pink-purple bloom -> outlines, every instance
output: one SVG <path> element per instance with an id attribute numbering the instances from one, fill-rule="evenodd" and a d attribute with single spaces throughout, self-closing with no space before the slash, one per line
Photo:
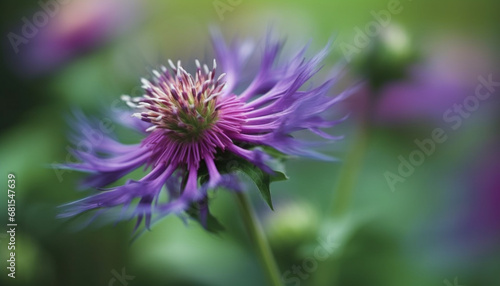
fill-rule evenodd
<path id="1" fill-rule="evenodd" d="M 295 138 L 292 133 L 306 129 L 322 138 L 321 143 L 328 143 L 341 138 L 329 134 L 323 130 L 339 123 L 341 119 L 333 120 L 327 118 L 331 107 L 351 93 L 349 89 L 336 96 L 329 94 L 338 77 L 333 75 L 317 87 L 304 86 L 320 69 L 320 64 L 328 52 L 328 46 L 310 59 L 305 58 L 306 47 L 286 62 L 277 60 L 284 43 L 266 39 L 258 68 L 252 72 L 248 61 L 257 55 L 247 45 L 237 40 L 228 46 L 217 31 L 213 37 L 215 59 L 210 67 L 195 61 L 196 67 L 192 73 L 185 70 L 180 63 L 169 62 L 169 66 L 153 71 L 150 79 L 142 79 L 142 86 L 145 94 L 141 97 L 122 96 L 123 100 L 134 110 L 131 127 L 140 129 L 147 135 L 139 144 L 125 145 L 110 137 L 105 139 L 90 152 L 73 151 L 81 163 L 67 164 L 63 167 L 90 173 L 83 185 L 97 188 L 100 192 L 84 199 L 65 205 L 62 217 L 69 217 L 86 211 L 99 209 L 97 215 L 113 207 L 122 206 L 123 213 L 130 213 L 137 218 L 137 227 L 144 220 L 148 228 L 153 216 L 162 217 L 170 213 L 181 214 L 187 212 L 206 226 L 209 213 L 207 191 L 219 188 L 242 191 L 235 171 L 240 167 L 228 168 L 233 162 L 258 170 L 265 176 L 276 176 L 275 162 L 287 156 L 301 156 L 326 160 L 332 158 L 309 148 L 320 143 Z M 141 180 L 128 180 L 124 185 L 102 189 L 140 167 L 149 171 Z M 78 114 L 76 127 L 83 133 L 93 125 L 83 116 Z M 253 80 L 246 81 L 241 74 L 253 73 Z M 160 197 L 164 189 L 169 198 L 163 201 Z M 257 183 L 255 176 L 249 175 Z"/>
<path id="2" fill-rule="evenodd" d="M 461 103 L 467 96 L 474 95 L 478 80 L 478 76 L 490 74 L 498 69 L 494 66 L 495 59 L 494 54 L 481 43 L 468 38 L 445 38 L 430 41 L 427 45 L 429 50 L 422 61 L 411 65 L 406 68 L 406 78 L 384 83 L 379 90 L 375 91 L 367 86 L 360 90 L 359 94 L 353 97 L 354 101 L 353 108 L 363 115 L 366 109 L 371 109 L 376 123 L 382 124 L 397 125 L 418 122 L 429 122 L 442 121 L 445 112 L 456 104 Z M 376 98 L 373 103 L 368 98 Z"/>
<path id="3" fill-rule="evenodd" d="M 17 43 L 15 49 L 19 50 L 21 57 L 15 57 L 14 67 L 24 74 L 35 75 L 53 70 L 75 57 L 80 55 L 114 39 L 135 24 L 140 17 L 141 9 L 138 1 L 132 0 L 89 0 L 85 1 L 67 1 L 63 4 L 55 4 L 47 24 L 39 27 L 30 22 L 30 29 L 34 31 L 34 35 L 21 42 Z"/>

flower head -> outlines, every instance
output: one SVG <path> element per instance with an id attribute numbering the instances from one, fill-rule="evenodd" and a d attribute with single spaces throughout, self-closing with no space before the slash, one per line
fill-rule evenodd
<path id="1" fill-rule="evenodd" d="M 216 63 L 214 59 L 212 71 L 205 65 L 203 70 L 197 60 L 197 69 L 194 76 L 186 72 L 179 61 L 176 67 L 169 61 L 172 71 L 162 66 L 162 72 L 153 71 L 154 77 L 153 83 L 142 78 L 143 87 L 146 94 L 139 98 L 122 97 L 128 105 L 141 111 L 132 115 L 152 125 L 145 130 L 152 133 L 143 143 L 151 146 L 151 155 L 154 160 L 153 164 L 180 165 L 185 164 L 189 170 L 199 168 L 201 160 L 212 161 L 218 149 L 224 150 L 233 144 L 231 139 L 239 133 L 246 119 L 245 112 L 250 110 L 234 95 L 221 97 L 225 83 L 223 81 L 224 73 L 215 80 L 216 68 Z"/>
<path id="2" fill-rule="evenodd" d="M 352 107 L 356 113 L 367 114 L 366 109 L 370 109 L 375 124 L 390 125 L 412 124 L 426 122 L 442 122 L 444 114 L 451 108 L 468 96 L 475 93 L 479 75 L 486 75 L 497 69 L 493 64 L 495 56 L 481 43 L 468 38 L 442 37 L 427 42 L 428 53 L 411 61 L 401 61 L 400 59 L 403 55 L 396 54 L 392 56 L 392 62 L 400 67 L 392 71 L 388 69 L 387 61 L 383 55 L 378 55 L 377 66 L 370 61 L 366 65 L 370 65 L 371 70 L 369 75 L 376 84 L 372 84 L 371 89 L 367 84 L 357 95 L 352 97 L 355 101 Z M 392 79 L 384 78 L 392 74 L 399 74 Z M 415 50 L 415 54 L 421 52 Z"/>
<path id="3" fill-rule="evenodd" d="M 86 1 L 68 1 L 64 4 L 60 3 L 48 4 L 40 12 L 51 20 L 45 25 L 39 26 L 36 17 L 38 13 L 34 14 L 32 18 L 27 19 L 31 31 L 35 30 L 36 34 L 22 41 L 13 40 L 15 51 L 20 53 L 21 57 L 12 57 L 13 68 L 17 70 L 23 75 L 38 75 L 49 72 L 60 67 L 83 53 L 90 51 L 112 40 L 136 24 L 140 17 L 142 8 L 139 1 L 131 0 L 88 0 Z"/>
<path id="4" fill-rule="evenodd" d="M 180 214 L 187 213 L 207 227 L 211 217 L 208 208 L 207 191 L 221 187 L 239 192 L 241 188 L 234 168 L 227 168 L 231 162 L 238 165 L 236 169 L 248 174 L 257 184 L 270 204 L 269 182 L 286 178 L 276 167 L 276 162 L 288 156 L 304 156 L 320 159 L 331 158 L 308 148 L 316 143 L 300 140 L 291 136 L 295 131 L 308 130 L 326 139 L 326 143 L 339 139 L 321 130 L 333 126 L 342 120 L 328 120 L 324 116 L 333 105 L 350 93 L 351 88 L 334 97 L 327 95 L 335 82 L 336 77 L 328 79 L 317 87 L 307 88 L 303 87 L 319 70 L 318 66 L 326 54 L 327 48 L 307 61 L 304 56 L 305 47 L 286 63 L 278 62 L 278 56 L 282 48 L 282 43 L 267 39 L 260 63 L 251 80 L 245 87 L 242 74 L 246 63 L 252 54 L 248 44 L 236 42 L 228 46 L 216 32 L 213 38 L 216 57 L 211 68 L 196 61 L 196 70 L 189 74 L 179 62 L 175 65 L 169 61 L 170 68 L 161 67 L 160 71 L 154 70 L 150 80 L 142 79 L 143 97 L 122 96 L 123 100 L 137 112 L 132 114 L 136 122 L 126 121 L 129 126 L 145 131 L 145 138 L 138 145 L 125 145 L 108 136 L 89 152 L 74 151 L 81 163 L 64 165 L 64 167 L 90 172 L 90 176 L 85 179 L 84 185 L 98 188 L 101 192 L 79 201 L 66 205 L 63 217 L 75 215 L 90 210 L 101 209 L 97 214 L 117 206 L 122 206 L 125 214 L 134 202 L 138 201 L 130 213 L 137 218 L 137 226 L 144 220 L 148 228 L 153 215 L 160 217 L 172 213 Z M 101 189 L 143 165 L 148 172 L 141 180 L 129 180 L 123 185 L 107 189 Z M 77 127 L 85 137 L 92 124 L 82 115 L 77 113 Z M 169 196 L 166 201 L 159 200 L 163 189 Z M 218 62 L 222 72 L 218 72 Z"/>

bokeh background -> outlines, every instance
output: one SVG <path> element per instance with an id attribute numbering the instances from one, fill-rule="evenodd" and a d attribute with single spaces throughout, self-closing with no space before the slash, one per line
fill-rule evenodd
<path id="1" fill-rule="evenodd" d="M 498 86 L 491 86 L 489 99 L 473 101 L 480 76 L 500 81 L 499 51 L 500 43 L 499 2 L 493 0 L 465 1 L 401 1 L 397 13 L 386 14 L 391 2 L 386 0 L 314 1 L 215 0 L 199 1 L 121 0 L 69 0 L 50 8 L 52 14 L 44 21 L 44 6 L 36 1 L 3 1 L 2 6 L 2 38 L 0 150 L 1 190 L 0 221 L 6 224 L 7 173 L 14 172 L 17 183 L 17 279 L 7 278 L 7 235 L 0 233 L 1 285 L 265 285 L 265 279 L 240 220 L 233 195 L 217 191 L 212 202 L 213 211 L 227 229 L 220 235 L 207 234 L 196 222 L 185 224 L 176 217 L 167 217 L 131 245 L 133 222 L 110 225 L 96 224 L 80 230 L 71 222 L 56 219 L 58 205 L 83 197 L 76 187 L 83 174 L 52 169 L 51 164 L 68 161 L 67 117 L 75 107 L 100 119 L 112 118 L 112 111 L 126 108 L 118 99 L 121 94 L 140 95 L 139 78 L 168 59 L 188 61 L 211 59 L 209 27 L 219 27 L 227 39 L 250 37 L 259 41 L 272 26 L 274 36 L 287 37 L 287 50 L 292 51 L 311 41 L 310 55 L 333 38 L 336 42 L 324 65 L 327 70 L 340 62 L 348 62 L 347 72 L 339 85 L 345 87 L 362 80 L 367 84 L 338 108 L 338 115 L 351 115 L 334 133 L 347 136 L 343 141 L 323 150 L 340 158 L 336 163 L 295 160 L 287 164 L 290 180 L 272 184 L 275 212 L 270 211 L 251 185 L 248 191 L 260 216 L 287 285 L 466 285 L 500 285 L 500 151 Z M 397 170 L 419 148 L 415 142 L 431 138 L 436 127 L 443 129 L 447 137 L 403 176 Z M 23 36 L 24 19 L 44 25 L 27 28 L 24 40 L 11 35 Z M 465 100 L 469 107 L 461 113 L 453 108 Z M 383 29 L 374 21 L 383 14 Z M 129 143 L 140 139 L 122 134 Z M 360 36 L 367 29 L 372 29 L 372 35 Z M 117 279 L 124 272 L 130 280 Z"/>

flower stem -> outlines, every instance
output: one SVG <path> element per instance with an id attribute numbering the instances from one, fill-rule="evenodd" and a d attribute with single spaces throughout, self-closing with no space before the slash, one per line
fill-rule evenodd
<path id="1" fill-rule="evenodd" d="M 357 183 L 359 174 L 363 166 L 364 159 L 371 133 L 371 126 L 374 116 L 374 109 L 370 107 L 375 106 L 375 96 L 370 96 L 368 100 L 366 107 L 364 107 L 364 111 L 360 114 L 359 125 L 355 134 L 354 145 L 349 152 L 345 160 L 345 164 L 341 171 L 337 185 L 334 192 L 333 191 L 334 197 L 331 207 L 331 214 L 333 219 L 338 219 L 344 216 L 348 210 L 353 192 Z"/>
<path id="2" fill-rule="evenodd" d="M 354 147 L 349 152 L 345 161 L 345 164 L 341 171 L 335 192 L 334 190 L 334 199 L 331 208 L 331 213 L 333 218 L 339 218 L 346 214 L 348 210 L 353 191 L 354 191 L 356 183 L 358 179 L 358 175 L 362 167 L 367 145 L 367 129 L 363 124 L 359 129 L 355 139 Z"/>
<path id="3" fill-rule="evenodd" d="M 236 195 L 240 208 L 245 227 L 258 253 L 259 258 L 267 275 L 270 285 L 275 286 L 281 286 L 282 284 L 280 277 L 278 268 L 262 228 L 257 219 L 253 209 L 246 195 L 239 191 Z"/>

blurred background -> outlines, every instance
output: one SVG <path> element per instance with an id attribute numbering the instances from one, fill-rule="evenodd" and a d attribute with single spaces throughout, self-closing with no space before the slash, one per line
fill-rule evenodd
<path id="1" fill-rule="evenodd" d="M 0 221 L 7 223 L 7 173 L 16 174 L 17 267 L 16 280 L 7 277 L 7 236 L 4 230 L 0 235 L 1 285 L 265 285 L 265 278 L 239 218 L 234 198 L 228 192 L 216 192 L 212 201 L 212 210 L 227 229 L 220 235 L 207 234 L 197 223 L 185 224 L 175 216 L 167 217 L 130 245 L 133 222 L 110 225 L 93 225 L 79 231 L 72 223 L 56 219 L 57 206 L 84 197 L 76 188 L 82 174 L 54 169 L 50 165 L 69 161 L 67 135 L 70 130 L 66 119 L 74 107 L 100 119 L 113 118 L 111 112 L 127 108 L 118 99 L 121 94 L 140 95 L 139 78 L 168 59 L 192 62 L 195 58 L 211 60 L 209 26 L 219 27 L 227 39 L 251 37 L 259 42 L 271 26 L 274 34 L 287 39 L 285 55 L 311 41 L 311 55 L 333 38 L 335 42 L 331 54 L 324 63 L 326 71 L 339 63 L 349 63 L 339 89 L 363 79 L 367 84 L 337 109 L 339 114 L 350 114 L 350 118 L 333 132 L 346 135 L 344 140 L 324 150 L 341 159 L 335 163 L 295 160 L 287 164 L 290 180 L 272 184 L 275 212 L 270 211 L 253 187 L 249 190 L 275 254 L 285 285 L 416 285 L 500 285 L 500 171 L 499 97 L 500 83 L 498 1 L 450 1 L 326 0 L 304 1 L 222 0 L 198 1 L 80 0 L 42 1 L 3 1 L 2 6 L 2 64 L 0 72 L 2 107 L 0 127 L 0 179 L 2 186 Z M 137 142 L 138 138 L 124 135 L 126 142 Z"/>

